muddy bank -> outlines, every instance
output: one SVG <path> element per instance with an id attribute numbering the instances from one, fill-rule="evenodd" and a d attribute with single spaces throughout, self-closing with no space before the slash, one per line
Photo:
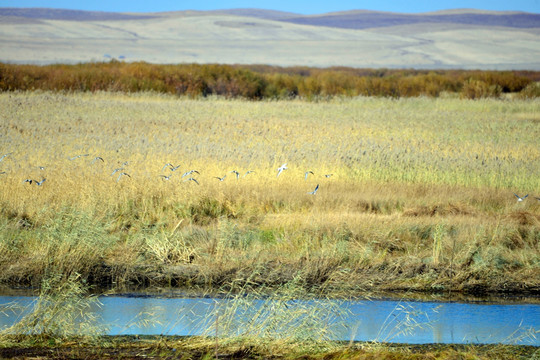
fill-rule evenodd
<path id="1" fill-rule="evenodd" d="M 351 297 L 367 295 L 382 296 L 406 294 L 413 297 L 418 296 L 442 295 L 448 298 L 471 297 L 536 297 L 540 296 L 540 286 L 534 276 L 524 281 L 523 274 L 518 275 L 506 274 L 506 277 L 495 276 L 482 278 L 441 267 L 427 266 L 416 268 L 401 269 L 399 265 L 344 269 L 340 267 L 314 267 L 304 266 L 304 271 L 297 272 L 301 264 L 282 264 L 274 262 L 241 267 L 233 266 L 217 266 L 210 269 L 196 264 L 176 265 L 147 265 L 143 266 L 121 265 L 112 266 L 103 264 L 92 268 L 90 272 L 81 274 L 85 282 L 96 290 L 104 290 L 116 292 L 138 292 L 155 289 L 186 290 L 196 293 L 213 293 L 228 292 L 233 281 L 237 286 L 244 283 L 258 290 L 273 290 L 296 279 L 299 286 L 309 293 Z M 41 274 L 26 273 L 12 267 L 13 272 L 5 271 L 0 285 L 7 289 L 38 289 L 43 278 Z M 342 275 L 347 269 L 347 277 Z"/>
<path id="2" fill-rule="evenodd" d="M 423 345 L 368 343 L 329 343 L 325 346 L 314 347 L 304 344 L 268 344 L 262 345 L 245 343 L 224 345 L 214 341 L 195 338 L 163 337 L 114 336 L 116 337 L 104 337 L 91 343 L 81 342 L 75 339 L 59 344 L 52 342 L 29 345 L 30 338 L 25 339 L 19 344 L 4 342 L 0 343 L 0 358 L 5 359 L 47 358 L 64 359 L 169 359 L 176 358 L 199 359 L 207 358 L 230 359 L 293 359 L 297 358 L 308 359 L 371 359 L 376 358 L 409 359 L 427 358 L 434 359 L 461 358 L 492 359 L 513 359 L 532 358 L 538 355 L 540 348 L 532 346 L 488 345 L 457 345 L 427 344 Z"/>

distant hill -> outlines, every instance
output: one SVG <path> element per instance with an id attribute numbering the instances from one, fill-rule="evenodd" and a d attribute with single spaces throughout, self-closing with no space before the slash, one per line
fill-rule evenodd
<path id="1" fill-rule="evenodd" d="M 131 14 L 112 12 L 83 11 L 81 10 L 57 9 L 44 8 L 0 8 L 0 17 L 14 17 L 35 19 L 48 20 L 84 21 L 96 21 L 142 19 L 153 18 L 157 16 L 151 15 Z"/>
<path id="2" fill-rule="evenodd" d="M 385 13 L 383 12 L 355 12 L 355 11 L 332 14 L 327 14 L 312 16 L 305 16 L 285 18 L 280 20 L 299 24 L 354 29 L 363 29 L 403 25 L 410 25 L 424 23 L 439 23 L 484 26 L 490 27 L 495 26 L 518 28 L 540 28 L 540 14 L 522 13 L 506 13 L 502 12 L 499 14 L 485 13 L 463 10 L 463 12 L 451 14 L 440 13 L 416 14 Z"/>
<path id="3" fill-rule="evenodd" d="M 43 64 L 106 61 L 115 58 L 127 61 L 144 61 L 156 63 L 208 63 L 265 64 L 283 66 L 315 66 L 320 67 L 339 66 L 405 68 L 521 69 L 540 70 L 540 14 L 517 12 L 500 12 L 469 9 L 452 9 L 444 11 L 416 14 L 409 14 L 358 10 L 312 15 L 306 15 L 262 9 L 236 9 L 205 11 L 176 11 L 156 13 L 121 13 L 38 8 L 0 8 L 0 61 L 6 62 Z"/>

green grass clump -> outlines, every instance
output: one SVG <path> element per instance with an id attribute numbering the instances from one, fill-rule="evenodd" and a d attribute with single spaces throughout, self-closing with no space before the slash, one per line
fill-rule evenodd
<path id="1" fill-rule="evenodd" d="M 76 337 L 80 339 L 85 338 L 89 339 L 98 337 L 104 333 L 104 325 L 99 324 L 99 320 L 92 309 L 100 305 L 97 296 L 88 294 L 88 286 L 83 283 L 77 273 L 66 277 L 59 273 L 54 273 L 45 278 L 41 284 L 40 293 L 36 300 L 25 309 L 17 309 L 17 304 L 5 305 L 1 312 L 16 311 L 28 312 L 17 322 L 11 327 L 4 329 L 0 332 L 0 341 L 11 341 L 15 338 L 24 338 L 31 335 L 34 341 L 53 343 L 65 341 L 70 338 Z"/>

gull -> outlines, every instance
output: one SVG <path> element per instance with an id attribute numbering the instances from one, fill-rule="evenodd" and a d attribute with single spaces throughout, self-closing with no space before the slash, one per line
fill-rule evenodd
<path id="1" fill-rule="evenodd" d="M 256 171 L 250 170 L 246 172 L 243 176 L 244 177 L 251 173 L 254 173 Z"/>
<path id="2" fill-rule="evenodd" d="M 236 178 L 238 181 L 239 175 L 240 175 L 238 171 L 234 170 L 230 172 L 236 174 Z"/>
<path id="3" fill-rule="evenodd" d="M 158 175 L 161 177 L 165 180 L 170 180 L 170 178 L 172 175 L 172 174 L 168 176 L 164 175 Z"/>
<path id="4" fill-rule="evenodd" d="M 46 180 L 44 177 L 39 183 L 38 181 L 31 179 L 27 179 L 22 182 L 24 183 L 28 182 L 30 184 L 35 183 L 37 186 L 41 186 Z"/>
<path id="5" fill-rule="evenodd" d="M 183 181 L 194 181 L 198 186 L 199 184 L 199 183 L 195 178 L 191 177 Z"/>
<path id="6" fill-rule="evenodd" d="M 41 170 L 45 170 L 45 167 L 43 166 L 39 166 L 37 167 Z"/>
<path id="7" fill-rule="evenodd" d="M 34 182 L 35 182 L 37 186 L 41 186 L 46 180 L 46 178 L 44 178 L 39 182 L 38 182 L 34 180 Z"/>
<path id="8" fill-rule="evenodd" d="M 518 202 L 521 202 L 525 200 L 528 196 L 528 194 L 522 197 L 521 197 L 514 193 L 514 194 L 516 197 Z"/>
<path id="9" fill-rule="evenodd" d="M 286 165 L 288 164 L 286 163 L 285 163 L 280 167 L 278 169 L 277 178 L 284 170 L 288 169 Z"/>
<path id="10" fill-rule="evenodd" d="M 310 174 L 314 175 L 313 171 L 306 171 L 305 174 L 305 180 L 307 180 L 309 174 L 312 173 Z"/>
<path id="11" fill-rule="evenodd" d="M 185 172 L 182 176 L 182 178 L 193 173 L 201 174 L 196 170 L 192 170 Z"/>
<path id="12" fill-rule="evenodd" d="M 175 171 L 180 168 L 181 165 L 179 165 L 175 167 L 171 166 L 171 171 Z"/>
<path id="13" fill-rule="evenodd" d="M 332 174 L 327 174 L 323 175 L 327 178 L 329 178 L 334 175 Z"/>
<path id="14" fill-rule="evenodd" d="M 213 177 L 219 180 L 221 182 L 225 180 L 226 176 L 225 174 L 223 177 Z"/>
<path id="15" fill-rule="evenodd" d="M 115 174 L 116 172 L 124 170 L 124 168 L 117 168 L 116 170 L 115 168 L 111 174 L 111 176 Z"/>
<path id="16" fill-rule="evenodd" d="M 4 158 L 5 158 L 9 155 L 13 153 L 7 153 L 3 155 L 0 157 L 0 162 L 4 160 Z"/>
<path id="17" fill-rule="evenodd" d="M 120 174 L 117 179 L 117 183 L 119 181 L 122 176 L 123 175 L 127 176 L 131 178 L 132 177 L 128 174 L 124 172 L 120 173 Z"/>
<path id="18" fill-rule="evenodd" d="M 315 195 L 317 191 L 319 188 L 319 184 L 317 184 L 317 185 L 313 191 L 309 192 L 308 193 L 308 194 Z"/>
<path id="19" fill-rule="evenodd" d="M 89 156 L 89 154 L 79 154 L 81 155 L 77 155 L 73 157 L 69 158 L 69 160 L 74 160 L 84 156 Z"/>
<path id="20" fill-rule="evenodd" d="M 93 164 L 94 163 L 98 160 L 102 160 L 100 161 L 104 162 L 104 159 L 102 157 L 98 156 L 94 158 L 91 163 Z"/>
<path id="21" fill-rule="evenodd" d="M 168 163 L 164 165 L 162 169 L 162 172 L 165 168 L 169 167 L 171 169 L 173 168 L 173 164 L 169 163 Z"/>

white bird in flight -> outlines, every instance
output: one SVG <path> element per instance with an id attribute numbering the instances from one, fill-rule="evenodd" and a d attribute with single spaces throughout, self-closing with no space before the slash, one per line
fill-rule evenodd
<path id="1" fill-rule="evenodd" d="M 162 172 L 165 168 L 169 167 L 171 169 L 173 168 L 173 164 L 169 163 L 168 163 L 164 165 L 162 169 Z"/>
<path id="2" fill-rule="evenodd" d="M 234 170 L 230 172 L 233 173 L 236 175 L 236 179 L 238 180 L 239 179 L 239 175 L 240 175 L 238 171 Z"/>
<path id="3" fill-rule="evenodd" d="M 314 175 L 313 171 L 306 171 L 305 174 L 305 180 L 307 180 L 309 174 L 310 174 Z"/>
<path id="4" fill-rule="evenodd" d="M 27 179 L 22 182 L 24 183 L 28 182 L 30 184 L 34 183 L 38 186 L 41 186 L 46 180 L 46 178 L 43 178 L 42 180 L 38 182 L 38 181 L 31 179 Z"/>
<path id="5" fill-rule="evenodd" d="M 521 197 L 514 193 L 514 194 L 516 197 L 518 202 L 521 202 L 525 200 L 528 196 L 528 194 L 522 197 Z"/>
<path id="6" fill-rule="evenodd" d="M 124 175 L 130 177 L 130 178 L 132 177 L 128 174 L 124 172 L 120 173 L 120 174 L 117 179 L 117 182 L 119 182 L 120 178 Z"/>
<path id="7" fill-rule="evenodd" d="M 4 160 L 4 158 L 5 158 L 12 153 L 7 153 L 3 155 L 0 157 L 0 162 Z"/>
<path id="8" fill-rule="evenodd" d="M 111 174 L 111 176 L 115 174 L 116 172 L 124 170 L 124 168 L 117 168 L 116 170 L 115 168 Z"/>
<path id="9" fill-rule="evenodd" d="M 77 155 L 75 156 L 70 158 L 69 160 L 74 160 L 84 156 L 85 157 L 90 155 L 88 154 L 79 154 L 81 155 Z"/>
<path id="10" fill-rule="evenodd" d="M 286 165 L 288 164 L 286 163 L 283 164 L 283 165 L 278 168 L 277 178 L 278 176 L 279 178 L 279 176 L 284 170 L 288 169 Z"/>
<path id="11" fill-rule="evenodd" d="M 102 160 L 100 161 L 104 162 L 104 159 L 102 157 L 98 156 L 94 158 L 91 163 L 93 164 L 94 163 L 98 160 Z"/>
<path id="12" fill-rule="evenodd" d="M 219 180 L 221 182 L 225 180 L 226 176 L 225 174 L 223 177 L 213 177 Z"/>
<path id="13" fill-rule="evenodd" d="M 191 170 L 186 172 L 182 175 L 183 176 L 180 178 L 184 178 L 184 177 L 192 174 L 193 173 L 201 174 L 196 170 Z"/>
<path id="14" fill-rule="evenodd" d="M 319 184 L 317 184 L 317 185 L 313 191 L 309 192 L 308 193 L 308 194 L 315 195 L 319 188 Z"/>
<path id="15" fill-rule="evenodd" d="M 244 177 L 251 173 L 254 173 L 256 171 L 250 170 L 246 172 L 243 176 Z"/>
<path id="16" fill-rule="evenodd" d="M 199 184 L 199 183 L 195 178 L 191 177 L 183 181 L 194 181 L 198 186 Z"/>

